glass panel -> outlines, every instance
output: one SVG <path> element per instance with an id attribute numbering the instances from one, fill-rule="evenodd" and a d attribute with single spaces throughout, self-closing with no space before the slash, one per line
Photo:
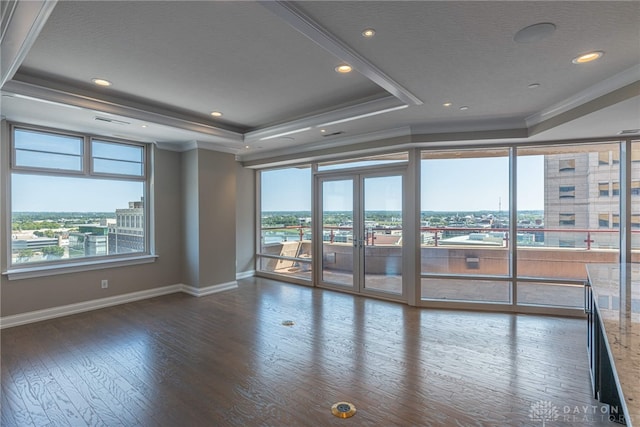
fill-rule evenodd
<path id="1" fill-rule="evenodd" d="M 317 166 L 319 171 L 330 170 L 335 170 L 349 168 L 379 165 L 385 165 L 399 163 L 408 161 L 408 153 L 404 152 L 403 153 L 389 154 L 372 156 L 355 159 L 336 161 L 321 163 Z"/>
<path id="2" fill-rule="evenodd" d="M 447 300 L 464 301 L 485 302 L 510 303 L 510 287 L 509 282 L 485 280 L 473 280 L 461 278 L 459 279 L 423 278 L 421 281 L 421 291 L 422 299 L 435 300 Z"/>
<path id="3" fill-rule="evenodd" d="M 345 180 L 327 181 L 322 182 L 322 210 L 321 214 L 323 246 L 322 267 L 322 280 L 329 283 L 353 287 L 354 283 L 354 274 L 353 209 L 353 179 L 345 179 Z"/>
<path id="4" fill-rule="evenodd" d="M 14 173 L 11 177 L 12 234 L 11 247 L 12 253 L 11 264 L 50 262 L 69 259 L 129 253 L 145 252 L 144 182 L 135 182 L 21 174 Z M 121 221 L 122 216 L 129 218 L 129 223 Z"/>
<path id="5" fill-rule="evenodd" d="M 518 300 L 519 304 L 528 305 L 535 305 L 554 306 L 578 308 L 583 307 L 584 303 L 584 285 L 561 284 L 538 282 L 518 282 Z"/>
<path id="6" fill-rule="evenodd" d="M 135 176 L 144 176 L 143 164 L 139 163 L 135 163 L 112 160 L 98 159 L 93 159 L 93 171 L 96 173 L 100 173 Z"/>
<path id="7" fill-rule="evenodd" d="M 50 169 L 55 169 L 79 172 L 83 170 L 82 164 L 83 146 L 83 138 L 34 131 L 22 129 L 15 129 L 13 141 L 15 153 L 15 165 L 18 167 L 26 167 Z"/>
<path id="8" fill-rule="evenodd" d="M 260 172 L 261 181 L 261 205 L 260 209 L 261 234 L 259 254 L 272 256 L 260 258 L 258 268 L 261 271 L 274 273 L 311 280 L 312 238 L 311 231 L 311 168 L 307 166 L 264 171 Z"/>
<path id="9" fill-rule="evenodd" d="M 633 141 L 631 144 L 631 153 L 632 163 L 631 168 L 632 187 L 631 191 L 632 195 L 630 200 L 632 216 L 631 238 L 632 258 L 632 262 L 640 262 L 640 219 L 638 219 L 640 212 L 640 198 L 638 195 L 636 184 L 640 184 L 640 162 L 636 161 L 640 158 L 640 141 Z"/>
<path id="10" fill-rule="evenodd" d="M 402 176 L 387 176 L 385 177 L 369 177 L 364 179 L 364 234 L 365 240 L 364 277 L 364 285 L 365 289 L 387 292 L 397 294 L 402 294 Z"/>
<path id="11" fill-rule="evenodd" d="M 608 162 L 612 152 L 617 152 L 620 145 L 616 143 L 588 144 L 519 148 L 517 160 L 518 181 L 517 270 L 520 277 L 586 280 L 585 263 L 617 263 L 619 240 L 619 215 L 618 199 L 610 198 L 608 188 L 619 175 L 619 163 Z M 567 292 L 571 293 L 573 289 L 541 282 L 537 284 L 518 282 L 518 303 L 529 304 L 558 305 L 574 306 L 570 303 L 559 303 Z M 573 197 L 563 197 L 562 189 L 574 188 Z M 562 165 L 572 164 L 571 169 L 563 169 Z"/>
<path id="12" fill-rule="evenodd" d="M 123 175 L 144 176 L 144 147 L 140 146 L 106 142 L 93 140 L 92 143 L 92 150 L 93 172 L 100 173 Z"/>
<path id="13" fill-rule="evenodd" d="M 508 149 L 424 152 L 421 167 L 421 245 L 422 273 L 430 273 L 465 275 L 509 275 L 508 239 L 509 213 L 509 164 Z"/>

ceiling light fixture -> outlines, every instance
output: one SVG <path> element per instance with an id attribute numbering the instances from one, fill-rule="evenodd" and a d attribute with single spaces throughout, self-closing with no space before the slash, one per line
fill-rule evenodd
<path id="1" fill-rule="evenodd" d="M 602 57 L 604 53 L 603 51 L 595 51 L 584 54 L 583 54 L 572 59 L 572 63 L 577 64 L 582 64 L 594 61 Z"/>
<path id="2" fill-rule="evenodd" d="M 316 127 L 324 127 L 333 125 L 343 123 L 368 117 L 393 111 L 403 109 L 408 107 L 408 105 L 403 105 L 394 107 L 363 114 L 346 118 L 333 121 L 321 124 Z"/>
<path id="3" fill-rule="evenodd" d="M 91 80 L 96 86 L 108 87 L 112 85 L 112 84 L 113 83 L 108 80 L 100 78 L 94 78 Z"/>
<path id="4" fill-rule="evenodd" d="M 514 41 L 521 43 L 528 43 L 538 41 L 548 37 L 552 35 L 556 28 L 555 24 L 551 23 L 537 23 L 524 28 L 518 31 L 514 36 Z"/>
<path id="5" fill-rule="evenodd" d="M 210 113 L 211 116 L 216 117 L 220 117 L 224 114 L 218 111 L 214 111 Z"/>
<path id="6" fill-rule="evenodd" d="M 532 83 L 528 85 L 529 90 L 530 89 L 534 89 L 540 87 L 540 84 L 538 83 Z"/>
<path id="7" fill-rule="evenodd" d="M 362 31 L 362 36 L 366 38 L 372 38 L 375 34 L 375 30 L 372 28 L 368 28 Z"/>
<path id="8" fill-rule="evenodd" d="M 352 67 L 350 65 L 346 64 L 344 64 L 337 66 L 335 69 L 336 72 L 344 74 L 348 73 L 352 71 Z"/>
<path id="9" fill-rule="evenodd" d="M 149 126 L 145 124 L 144 124 L 140 126 L 143 128 L 147 128 Z"/>
<path id="10" fill-rule="evenodd" d="M 447 102 L 443 103 L 444 108 L 445 107 L 449 107 L 452 106 L 452 102 Z"/>
<path id="11" fill-rule="evenodd" d="M 295 130 L 281 133 L 274 135 L 266 137 L 260 138 L 260 141 L 268 140 L 285 136 L 302 132 L 306 131 L 311 129 L 311 127 L 306 127 L 304 128 Z"/>
<path id="12" fill-rule="evenodd" d="M 459 108 L 461 111 L 465 111 L 469 109 L 469 106 L 462 106 Z"/>

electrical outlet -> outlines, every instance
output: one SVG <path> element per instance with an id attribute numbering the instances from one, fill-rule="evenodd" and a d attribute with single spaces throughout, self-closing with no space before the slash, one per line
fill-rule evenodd
<path id="1" fill-rule="evenodd" d="M 105 289 L 108 288 L 108 279 L 107 281 L 106 279 L 101 281 L 101 288 Z"/>

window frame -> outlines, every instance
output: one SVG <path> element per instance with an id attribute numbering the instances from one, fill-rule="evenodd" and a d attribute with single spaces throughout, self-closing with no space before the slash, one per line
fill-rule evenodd
<path id="1" fill-rule="evenodd" d="M 38 261 L 27 263 L 12 263 L 12 239 L 6 239 L 6 257 L 5 262 L 6 270 L 1 272 L 10 280 L 38 277 L 82 271 L 149 263 L 154 262 L 157 257 L 154 246 L 153 207 L 152 187 L 154 148 L 153 144 L 64 130 L 19 123 L 7 123 L 7 147 L 8 153 L 4 175 L 6 180 L 5 211 L 7 220 L 5 226 L 6 234 L 11 237 L 13 215 L 12 198 L 14 174 L 34 175 L 64 177 L 75 179 L 95 179 L 107 181 L 141 182 L 143 186 L 144 210 L 144 250 L 140 252 L 102 255 L 51 261 Z M 82 142 L 82 170 L 78 171 L 16 165 L 15 131 L 22 131 L 81 138 Z M 142 148 L 140 175 L 102 173 L 93 171 L 93 161 L 92 144 L 93 140 Z"/>

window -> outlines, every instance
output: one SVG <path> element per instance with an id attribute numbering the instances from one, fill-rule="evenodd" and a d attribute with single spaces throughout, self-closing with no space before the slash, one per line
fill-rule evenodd
<path id="1" fill-rule="evenodd" d="M 634 195 L 640 195 L 640 181 L 636 180 L 633 180 L 631 183 L 631 194 Z"/>
<path id="2" fill-rule="evenodd" d="M 619 182 L 615 182 L 615 180 L 612 184 L 612 195 L 615 196 L 619 196 L 620 194 L 620 186 Z"/>
<path id="3" fill-rule="evenodd" d="M 609 152 L 607 151 L 603 152 L 598 152 L 598 161 L 599 165 L 608 165 L 609 163 Z"/>
<path id="4" fill-rule="evenodd" d="M 619 228 L 620 226 L 620 218 L 619 214 L 613 214 L 612 219 L 613 227 L 615 228 Z"/>
<path id="5" fill-rule="evenodd" d="M 575 198 L 575 186 L 560 186 L 559 189 L 559 198 L 563 199 L 564 198 Z"/>
<path id="6" fill-rule="evenodd" d="M 312 257 L 311 188 L 312 178 L 311 169 L 309 165 L 303 166 L 260 171 L 260 239 L 257 257 L 258 271 L 310 281 L 312 272 Z"/>
<path id="7" fill-rule="evenodd" d="M 619 150 L 617 151 L 612 151 L 612 164 L 614 164 L 615 165 L 620 163 L 620 154 Z"/>
<path id="8" fill-rule="evenodd" d="M 604 228 L 609 228 L 609 215 L 608 213 L 598 214 L 598 223 L 599 227 Z"/>
<path id="9" fill-rule="evenodd" d="M 147 147 L 143 144 L 94 139 L 89 136 L 34 128 L 12 127 L 10 191 L 11 215 L 11 266 L 35 266 L 43 264 L 67 264 L 72 261 L 111 257 L 126 257 L 128 253 L 138 255 L 149 253 L 147 224 L 148 210 L 145 197 L 147 190 Z"/>
<path id="10" fill-rule="evenodd" d="M 562 225 L 575 225 L 575 214 L 571 213 L 560 213 L 559 216 L 559 224 Z"/>
<path id="11" fill-rule="evenodd" d="M 631 227 L 635 229 L 636 229 L 640 228 L 640 214 L 632 214 L 631 219 Z"/>
<path id="12" fill-rule="evenodd" d="M 598 185 L 599 192 L 599 196 L 604 197 L 608 197 L 609 195 L 609 182 L 599 182 Z"/>
<path id="13" fill-rule="evenodd" d="M 575 159 L 560 159 L 559 164 L 559 172 L 575 171 Z"/>

